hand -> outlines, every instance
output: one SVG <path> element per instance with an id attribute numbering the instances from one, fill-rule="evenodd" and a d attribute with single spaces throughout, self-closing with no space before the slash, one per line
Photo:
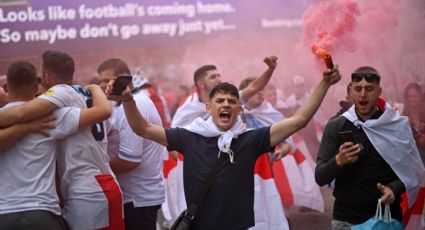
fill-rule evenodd
<path id="1" fill-rule="evenodd" d="M 176 161 L 178 161 L 178 154 L 180 154 L 176 151 L 170 151 L 169 154 L 170 157 Z"/>
<path id="2" fill-rule="evenodd" d="M 279 160 L 286 156 L 289 152 L 290 151 L 282 151 L 282 149 L 280 149 L 278 150 L 273 153 L 272 152 L 271 159 L 272 162 L 275 161 Z"/>
<path id="3" fill-rule="evenodd" d="M 358 159 L 359 155 L 359 153 L 361 150 L 360 144 L 355 144 L 351 142 L 345 142 L 340 146 L 339 151 L 335 158 L 336 158 L 336 161 L 337 165 L 342 166 L 346 164 L 353 163 Z"/>
<path id="4" fill-rule="evenodd" d="M 390 188 L 379 183 L 378 182 L 377 187 L 381 193 L 382 194 L 380 199 L 383 204 L 392 204 L 395 200 L 395 195 L 393 191 Z"/>
<path id="5" fill-rule="evenodd" d="M 113 90 L 113 85 L 115 80 L 110 80 L 105 91 L 108 99 L 110 100 L 117 101 L 127 102 L 133 100 L 133 95 L 131 94 L 131 90 L 129 86 L 123 91 L 121 95 L 114 95 L 112 94 Z"/>
<path id="6" fill-rule="evenodd" d="M 263 61 L 269 68 L 270 69 L 275 69 L 277 65 L 277 59 L 279 59 L 275 56 L 269 56 L 265 57 Z"/>
<path id="7" fill-rule="evenodd" d="M 273 162 L 274 161 L 279 160 L 287 155 L 290 151 L 290 145 L 286 143 L 284 143 L 277 146 L 276 147 L 276 151 L 272 154 L 271 158 Z"/>
<path id="8" fill-rule="evenodd" d="M 340 73 L 338 65 L 334 65 L 334 68 L 332 70 L 328 69 L 327 68 L 324 72 L 323 70 L 323 81 L 332 85 L 336 84 L 342 78 Z"/>
<path id="9" fill-rule="evenodd" d="M 48 137 L 49 136 L 48 130 L 55 128 L 55 126 L 50 123 L 56 119 L 50 112 L 50 114 L 40 118 L 24 123 L 22 124 L 28 127 L 27 128 L 27 129 L 34 133 L 39 133 L 44 135 Z"/>

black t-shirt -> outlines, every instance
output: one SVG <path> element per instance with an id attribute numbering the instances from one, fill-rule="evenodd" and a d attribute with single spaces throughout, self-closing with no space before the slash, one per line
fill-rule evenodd
<path id="1" fill-rule="evenodd" d="M 198 210 L 191 229 L 213 230 L 240 229 L 245 229 L 254 226 L 254 213 L 253 209 L 254 199 L 254 167 L 257 157 L 264 153 L 274 151 L 270 144 L 270 126 L 248 131 L 233 139 L 230 149 L 234 151 L 234 163 L 227 162 L 218 174 L 210 188 L 208 194 Z M 181 128 L 166 129 L 167 147 L 169 151 L 175 150 L 184 154 L 184 186 L 187 205 L 193 202 L 197 195 L 211 169 L 218 158 L 219 149 L 217 143 L 219 137 L 205 137 Z"/>

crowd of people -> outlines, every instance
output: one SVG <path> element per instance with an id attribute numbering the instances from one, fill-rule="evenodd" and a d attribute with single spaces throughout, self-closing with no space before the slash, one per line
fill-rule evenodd
<path id="1" fill-rule="evenodd" d="M 125 61 L 119 58 L 107 58 L 97 68 L 98 76 L 85 86 L 76 85 L 74 77 L 75 63 L 70 55 L 61 51 L 45 51 L 42 56 L 41 76 L 37 77 L 36 67 L 28 61 L 16 61 L 8 67 L 5 85 L 0 88 L 0 181 L 0 229 L 157 229 L 159 213 L 171 224 L 182 214 L 190 219 L 190 229 L 289 229 L 291 225 L 286 216 L 288 206 L 297 205 L 323 212 L 323 204 L 319 186 L 332 184 L 334 197 L 332 229 L 349 229 L 374 217 L 378 199 L 384 204 L 390 204 L 392 217 L 408 226 L 423 226 L 423 219 L 414 225 L 403 211 L 402 197 L 406 194 L 406 209 L 413 208 L 424 186 L 425 128 L 424 92 L 418 83 L 408 84 L 405 90 L 403 108 L 400 112 L 382 99 L 381 75 L 374 67 L 362 66 L 353 71 L 347 93 L 336 116 L 326 121 L 320 106 L 329 89 L 342 79 L 337 66 L 324 70 L 320 82 L 310 91 L 303 76 L 296 76 L 291 80 L 295 91 L 283 101 L 278 95 L 278 88 L 269 83 L 278 64 L 277 56 L 264 57 L 266 70 L 257 77 L 245 78 L 238 87 L 223 81 L 218 68 L 213 65 L 203 65 L 194 72 L 194 90 L 182 85 L 177 87 L 179 95 L 175 105 L 169 106 L 160 91 L 138 72 L 133 73 Z M 133 78 L 123 92 L 115 93 L 117 78 L 125 75 Z M 210 183 L 202 199 L 198 198 L 205 188 L 205 180 Z M 218 170 L 212 179 L 210 171 Z"/>

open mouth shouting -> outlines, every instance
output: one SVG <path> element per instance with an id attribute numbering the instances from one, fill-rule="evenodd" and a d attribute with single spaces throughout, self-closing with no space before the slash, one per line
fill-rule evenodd
<path id="1" fill-rule="evenodd" d="M 228 123 L 231 119 L 231 115 L 230 111 L 223 111 L 219 114 L 220 120 L 220 121 L 224 123 Z"/>
<path id="2" fill-rule="evenodd" d="M 239 100 L 237 96 L 236 87 L 233 94 L 227 93 L 222 93 L 220 92 L 213 96 L 206 105 L 207 112 L 212 116 L 214 122 L 218 129 L 222 131 L 226 131 L 230 129 L 234 124 L 236 120 L 238 115 L 242 110 L 241 106 L 239 104 Z"/>
<path id="3" fill-rule="evenodd" d="M 359 107 L 362 109 L 366 109 L 368 107 L 369 101 L 367 100 L 360 100 L 359 103 Z"/>

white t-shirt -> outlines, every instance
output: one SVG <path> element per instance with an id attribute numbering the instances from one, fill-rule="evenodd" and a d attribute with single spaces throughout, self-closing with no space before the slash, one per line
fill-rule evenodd
<path id="1" fill-rule="evenodd" d="M 96 125 L 96 129 L 97 133 L 93 134 L 90 127 L 81 129 L 76 133 L 67 137 L 60 141 L 58 159 L 58 168 L 61 178 L 61 190 L 65 200 L 72 199 L 104 200 L 104 194 L 102 190 L 99 186 L 94 175 L 107 174 L 113 174 L 109 166 L 109 158 L 104 149 L 98 141 L 102 142 L 106 135 L 106 130 L 102 123 Z M 87 108 L 84 93 L 87 93 L 81 88 L 74 88 L 68 85 L 62 84 L 51 88 L 38 98 L 47 100 L 61 108 L 66 106 L 70 106 L 80 108 Z"/>
<path id="2" fill-rule="evenodd" d="M 162 173 L 163 167 L 163 156 L 166 151 L 165 147 L 157 143 L 140 137 L 133 132 L 127 121 L 122 104 L 114 111 L 112 121 L 112 138 L 107 141 L 112 142 L 119 141 L 118 154 L 119 158 L 127 161 L 139 163 L 138 167 L 130 171 L 116 175 L 123 193 L 123 199 L 124 203 L 133 202 L 135 207 L 142 207 L 159 205 L 163 202 L 165 198 L 163 177 Z M 162 126 L 160 117 L 152 101 L 144 93 L 138 93 L 134 96 L 138 109 L 146 120 L 157 125 Z M 116 156 L 117 152 L 110 152 L 109 155 Z"/>
<path id="3" fill-rule="evenodd" d="M 23 137 L 4 151 L 0 151 L 0 179 L 1 183 L 0 190 L 0 214 L 19 212 L 31 210 L 46 210 L 54 213 L 60 215 L 59 201 L 57 196 L 55 182 L 56 154 L 57 139 L 60 139 L 78 131 L 80 113 L 80 109 L 67 107 L 55 110 L 53 115 L 57 118 L 53 123 L 56 128 L 51 130 L 49 137 L 39 134 L 29 134 Z M 6 105 L 5 108 L 21 105 L 26 102 L 14 102 Z"/>

